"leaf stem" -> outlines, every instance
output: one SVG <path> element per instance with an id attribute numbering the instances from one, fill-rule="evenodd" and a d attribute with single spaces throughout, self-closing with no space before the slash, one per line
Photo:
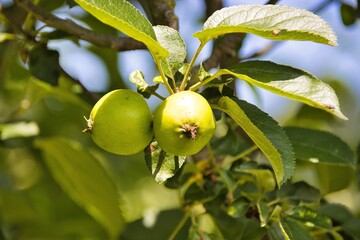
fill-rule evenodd
<path id="1" fill-rule="evenodd" d="M 202 86 L 205 85 L 210 82 L 214 80 L 219 76 L 222 74 L 219 70 L 218 72 L 208 78 L 205 79 L 205 80 L 198 82 L 190 87 L 189 89 L 192 91 L 195 91 Z"/>
<path id="2" fill-rule="evenodd" d="M 152 95 L 156 96 L 158 98 L 163 101 L 166 99 L 166 98 L 155 92 L 153 92 Z"/>
<path id="3" fill-rule="evenodd" d="M 128 37 L 119 37 L 109 34 L 102 34 L 88 29 L 81 26 L 77 24 L 73 21 L 69 19 L 62 19 L 48 12 L 42 8 L 36 5 L 33 1 L 29 0 L 16 0 L 15 3 L 28 12 L 32 13 L 35 18 L 41 21 L 47 25 L 56 29 L 61 30 L 70 34 L 79 39 L 87 41 L 95 45 L 102 47 L 107 47 L 113 49 L 117 51 L 122 51 L 140 49 L 146 49 L 145 44 Z"/>
<path id="4" fill-rule="evenodd" d="M 185 90 L 187 82 L 187 80 L 190 74 L 192 68 L 195 62 L 203 47 L 205 46 L 206 42 L 201 42 L 194 55 L 190 62 L 188 67 L 184 75 L 184 77 L 182 81 L 179 90 L 180 88 L 180 92 L 181 91 Z"/>
<path id="5" fill-rule="evenodd" d="M 174 94 L 174 92 L 169 83 L 168 84 L 168 80 L 161 65 L 161 63 L 158 58 L 157 56 L 153 55 L 154 60 L 158 68 L 160 75 L 163 80 L 164 84 L 167 89 L 169 93 L 170 94 Z"/>
<path id="6" fill-rule="evenodd" d="M 342 230 L 342 227 L 340 226 L 335 226 L 337 227 L 333 227 L 330 231 L 330 229 L 321 229 L 314 231 L 311 232 L 311 235 L 316 236 L 322 235 L 333 232 L 338 232 Z"/>
<path id="7" fill-rule="evenodd" d="M 258 146 L 256 145 L 254 145 L 250 147 L 238 154 L 234 156 L 228 158 L 222 163 L 222 167 L 228 166 L 229 165 L 238 160 L 243 158 L 253 152 L 258 149 Z"/>
<path id="8" fill-rule="evenodd" d="M 184 225 L 185 225 L 190 215 L 188 214 L 190 213 L 185 213 L 181 220 L 180 221 L 172 232 L 168 239 L 168 240 L 172 240 L 175 239 L 176 236 Z"/>

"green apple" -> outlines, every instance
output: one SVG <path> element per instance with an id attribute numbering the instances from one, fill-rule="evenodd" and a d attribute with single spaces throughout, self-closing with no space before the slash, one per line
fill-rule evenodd
<path id="1" fill-rule="evenodd" d="M 90 132 L 93 140 L 99 147 L 109 152 L 121 155 L 129 155 L 137 153 L 145 149 L 152 139 L 153 135 L 152 126 L 152 114 L 144 98 L 139 94 L 130 90 L 120 89 L 109 92 L 103 96 L 95 105 L 90 114 L 90 118 L 87 119 L 88 127 L 83 131 Z"/>
<path id="2" fill-rule="evenodd" d="M 166 100 L 159 105 L 154 114 L 154 135 L 160 147 L 166 152 L 179 156 L 192 155 L 198 152 L 209 142 L 213 135 L 215 130 L 215 121 L 212 110 L 206 99 L 196 92 L 190 91 L 182 91 L 169 96 Z"/>

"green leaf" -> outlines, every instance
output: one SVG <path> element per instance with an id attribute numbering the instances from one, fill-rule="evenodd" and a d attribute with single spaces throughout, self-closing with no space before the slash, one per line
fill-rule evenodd
<path id="1" fill-rule="evenodd" d="M 60 76 L 61 69 L 59 61 L 59 53 L 54 50 L 50 50 L 46 48 L 41 46 L 37 46 L 32 49 L 29 54 L 29 69 L 32 75 L 41 80 L 55 86 L 58 84 L 58 80 Z"/>
<path id="2" fill-rule="evenodd" d="M 273 40 L 304 40 L 336 46 L 337 44 L 336 36 L 330 26 L 322 19 L 318 16 L 306 10 L 280 5 L 241 5 L 224 8 L 215 12 L 206 21 L 202 30 L 193 35 L 203 43 L 205 43 L 211 39 L 227 33 L 233 33 L 238 32 L 255 34 L 262 37 Z"/>
<path id="3" fill-rule="evenodd" d="M 230 116 L 249 136 L 260 149 L 268 159 L 273 168 L 277 183 L 279 186 L 292 176 L 294 170 L 295 164 L 293 152 L 291 144 L 288 138 L 282 129 L 275 120 L 273 120 L 270 116 L 263 112 L 255 106 L 236 98 L 222 97 L 215 108 L 224 112 Z"/>
<path id="4" fill-rule="evenodd" d="M 293 145 L 295 153 L 296 158 L 314 163 L 319 163 L 335 165 L 342 166 L 348 166 L 355 167 L 356 158 L 354 153 L 347 144 L 338 137 L 328 132 L 317 130 L 303 128 L 297 127 L 286 127 L 285 130 L 291 141 Z"/>
<path id="5" fill-rule="evenodd" d="M 144 239 L 153 240 L 168 239 L 175 227 L 180 221 L 184 220 L 184 212 L 180 210 L 168 210 L 162 211 L 154 218 L 155 222 L 149 226 L 145 226 L 150 224 L 149 223 L 145 224 L 144 223 L 148 222 L 146 218 L 140 219 L 135 221 L 128 224 L 124 230 L 124 231 L 119 239 L 128 240 L 139 240 Z M 185 219 L 186 221 L 180 230 L 177 234 L 175 239 L 178 240 L 184 239 L 188 239 L 188 230 L 191 224 L 190 221 Z"/>
<path id="6" fill-rule="evenodd" d="M 281 198 L 286 198 L 293 202 L 293 203 L 298 205 L 300 203 L 313 203 L 320 204 L 321 194 L 319 190 L 309 185 L 308 183 L 304 182 L 297 182 L 295 183 L 289 183 L 283 186 L 277 193 L 278 197 Z"/>
<path id="7" fill-rule="evenodd" d="M 54 87 L 50 85 L 38 80 L 34 78 L 31 78 L 28 84 L 28 86 L 25 98 L 28 101 L 33 105 L 37 102 L 48 96 L 55 96 L 63 101 L 65 101 L 74 104 L 83 108 L 89 111 L 91 110 L 91 106 L 88 104 L 86 102 L 76 95 L 65 89 L 58 87 Z"/>
<path id="8" fill-rule="evenodd" d="M 287 213 L 290 217 L 302 222 L 308 226 L 311 227 L 318 227 L 328 229 L 330 230 L 332 227 L 332 223 L 330 218 L 321 215 L 315 211 L 311 209 L 306 207 L 301 206 L 293 209 L 289 212 Z"/>
<path id="9" fill-rule="evenodd" d="M 143 73 L 141 71 L 135 70 L 137 71 L 133 71 L 129 76 L 129 80 L 137 86 L 137 92 L 144 96 L 142 97 L 149 98 L 156 91 L 159 85 L 160 84 L 156 84 L 152 86 L 149 86 L 145 80 Z"/>
<path id="10" fill-rule="evenodd" d="M 332 88 L 328 85 L 309 73 L 302 70 L 291 67 L 292 66 L 281 65 L 268 61 L 248 61 L 246 62 L 242 62 L 232 66 L 227 69 L 220 69 L 213 77 L 226 74 L 230 74 L 249 83 L 277 94 L 309 105 L 326 111 L 333 114 L 341 119 L 348 120 L 341 112 L 337 96 Z"/>
<path id="11" fill-rule="evenodd" d="M 65 0 L 65 3 L 71 8 L 77 5 L 74 0 Z"/>
<path id="12" fill-rule="evenodd" d="M 254 176 L 256 180 L 256 184 L 261 192 L 262 193 L 273 191 L 275 189 L 276 185 L 274 178 L 274 177 L 271 171 L 267 169 L 247 169 L 239 171 L 241 172 L 248 173 Z"/>
<path id="13" fill-rule="evenodd" d="M 124 225 L 124 220 L 119 206 L 120 200 L 116 187 L 110 179 L 104 169 L 94 157 L 79 143 L 69 139 L 52 137 L 54 138 L 44 138 L 35 140 L 35 146 L 39 148 L 43 151 L 45 161 L 54 178 L 67 194 L 78 204 L 83 208 L 106 229 L 111 238 L 117 237 L 121 231 Z"/>
<path id="14" fill-rule="evenodd" d="M 332 203 L 328 203 L 320 206 L 320 207 L 318 210 L 319 213 L 325 216 L 327 216 L 339 223 L 343 223 L 352 218 L 353 218 L 353 216 L 349 209 L 343 205 L 339 204 Z"/>
<path id="15" fill-rule="evenodd" d="M 345 3 L 342 3 L 340 8 L 341 18 L 344 25 L 349 26 L 355 23 L 357 17 L 357 13 L 356 9 L 352 6 Z"/>
<path id="16" fill-rule="evenodd" d="M 163 58 L 167 56 L 167 51 L 156 41 L 156 37 L 152 26 L 150 23 L 141 12 L 126 0 L 75 0 L 83 9 L 91 14 L 101 21 L 115 28 L 129 36 L 139 41 L 144 43 L 155 57 Z"/>
<path id="17" fill-rule="evenodd" d="M 162 183 L 166 180 L 174 176 L 178 170 L 182 167 L 186 159 L 186 156 L 176 156 L 165 152 L 159 147 L 157 142 L 152 142 L 145 150 L 145 159 L 148 167 L 153 176 L 158 183 Z"/>
<path id="18" fill-rule="evenodd" d="M 290 220 L 284 220 L 284 221 L 271 225 L 269 231 L 271 239 L 276 240 L 313 240 L 314 238 L 310 235 L 308 231 L 299 224 L 297 222 Z"/>
<path id="19" fill-rule="evenodd" d="M 0 43 L 4 42 L 4 41 L 16 39 L 16 35 L 10 33 L 0 32 Z"/>
<path id="20" fill-rule="evenodd" d="M 4 140 L 12 138 L 21 137 L 27 137 L 36 136 L 38 135 L 40 130 L 38 124 L 35 122 L 29 122 L 19 121 L 21 122 L 17 122 L 2 124 L 0 124 L 0 140 Z"/>
<path id="21" fill-rule="evenodd" d="M 168 77 L 173 78 L 176 72 L 184 63 L 186 56 L 186 49 L 184 41 L 178 31 L 172 28 L 165 26 L 155 26 L 154 29 L 157 39 L 161 46 L 166 49 L 169 53 L 166 59 L 162 59 L 162 65 L 164 69 L 165 73 Z"/>
<path id="22" fill-rule="evenodd" d="M 316 164 L 315 167 L 319 184 L 319 188 L 321 191 L 323 195 L 327 194 L 331 192 L 335 192 L 343 189 L 347 187 L 351 184 L 354 179 L 355 174 L 355 170 L 354 167 L 346 166 L 335 165 L 325 164 Z"/>
<path id="23" fill-rule="evenodd" d="M 259 223 L 254 220 L 250 220 L 244 217 L 240 218 L 235 218 L 230 216 L 225 212 L 221 210 L 213 211 L 208 209 L 213 216 L 213 218 L 218 227 L 221 232 L 224 239 L 239 240 L 248 240 L 246 239 L 258 240 L 262 239 L 265 233 L 265 229 L 260 227 Z"/>
<path id="24" fill-rule="evenodd" d="M 261 227 L 265 227 L 270 219 L 270 209 L 268 205 L 262 200 L 259 200 L 257 203 L 257 207 L 259 214 L 259 216 Z"/>
<path id="25" fill-rule="evenodd" d="M 360 230 L 359 232 L 360 226 L 360 218 L 354 218 L 345 222 L 342 226 L 343 231 L 350 235 L 356 240 L 360 239 Z"/>

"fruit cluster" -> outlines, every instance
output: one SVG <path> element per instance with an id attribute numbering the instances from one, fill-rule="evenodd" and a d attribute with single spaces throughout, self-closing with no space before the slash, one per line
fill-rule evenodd
<path id="1" fill-rule="evenodd" d="M 214 134 L 215 126 L 215 120 L 213 116 L 212 110 L 206 99 L 196 92 L 190 91 L 182 91 L 171 95 L 160 104 L 156 110 L 153 116 L 144 98 L 139 94 L 130 90 L 120 89 L 109 92 L 105 95 L 96 103 L 91 112 L 90 117 L 87 121 L 87 128 L 83 131 L 91 133 L 92 139 L 97 145 L 105 150 L 116 154 L 125 155 L 129 155 L 137 153 L 145 149 L 151 142 L 154 136 L 160 147 L 166 152 L 175 155 L 181 156 L 192 155 L 200 151 L 210 140 Z"/>

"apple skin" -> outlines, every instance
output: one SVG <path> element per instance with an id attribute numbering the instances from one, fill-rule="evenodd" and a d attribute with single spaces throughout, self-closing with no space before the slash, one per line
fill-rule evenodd
<path id="1" fill-rule="evenodd" d="M 213 135 L 215 130 L 215 121 L 212 110 L 206 99 L 196 92 L 190 91 L 182 91 L 169 96 L 166 100 L 159 105 L 154 114 L 154 135 L 159 145 L 165 152 L 180 156 L 192 155 L 197 153 L 209 142 Z"/>
<path id="2" fill-rule="evenodd" d="M 139 94 L 130 90 L 124 89 L 119 89 L 110 92 L 103 96 L 94 106 L 90 114 L 90 119 L 87 120 L 89 126 L 84 131 L 90 132 L 93 140 L 101 148 L 109 152 L 121 155 L 131 155 L 139 152 L 145 149 L 153 138 L 152 123 L 152 114 L 144 98 Z"/>

